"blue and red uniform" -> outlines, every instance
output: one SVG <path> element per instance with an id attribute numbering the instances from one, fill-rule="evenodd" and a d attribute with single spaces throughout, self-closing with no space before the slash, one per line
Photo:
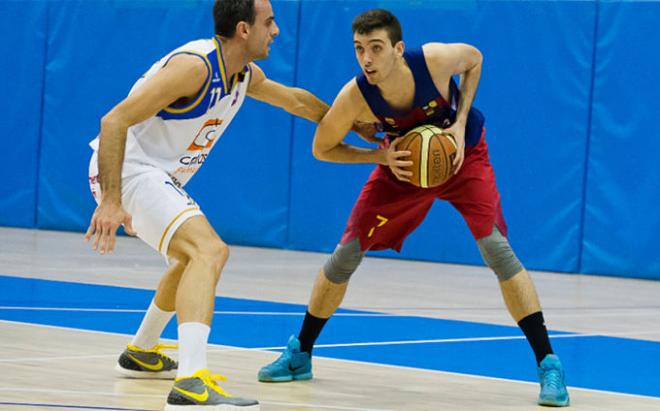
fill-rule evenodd
<path id="1" fill-rule="evenodd" d="M 354 207 L 341 240 L 342 245 L 358 237 L 362 250 L 380 250 L 390 248 L 399 251 L 405 239 L 424 219 L 436 198 L 448 201 L 461 213 L 476 240 L 491 235 L 493 226 L 497 226 L 502 235 L 506 236 L 506 227 L 502 213 L 499 195 L 485 140 L 484 115 L 472 106 L 467 118 L 465 137 L 465 158 L 459 173 L 440 186 L 433 188 L 420 188 L 398 180 L 387 166 L 377 165 L 364 186 Z M 415 86 L 415 94 L 412 108 L 404 111 L 392 109 L 383 98 L 377 86 L 369 84 L 362 72 L 357 78 L 357 83 L 365 100 L 382 125 L 389 138 L 403 135 L 415 127 L 426 124 L 432 124 L 447 129 L 455 120 L 459 96 L 459 91 L 453 78 L 450 83 L 451 100 L 444 98 L 434 85 L 422 49 L 404 52 L 404 57 L 413 75 Z"/>

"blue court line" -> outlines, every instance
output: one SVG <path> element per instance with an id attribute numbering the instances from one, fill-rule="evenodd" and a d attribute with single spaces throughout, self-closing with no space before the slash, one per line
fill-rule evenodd
<path id="1" fill-rule="evenodd" d="M 154 411 L 156 410 L 144 409 L 122 408 L 101 407 L 95 406 L 66 405 L 58 404 L 25 403 L 11 402 L 0 402 L 0 406 L 1 405 L 32 407 L 59 408 L 70 408 L 88 410 L 103 410 L 126 411 Z"/>
<path id="2" fill-rule="evenodd" d="M 315 355 L 332 358 L 526 381 L 537 382 L 535 363 L 531 350 L 517 327 L 473 322 L 417 317 L 337 316 L 329 321 L 314 351 Z M 153 291 L 148 290 L 0 276 L 0 307 L 70 307 L 138 310 L 136 312 L 54 311 L 50 310 L 0 309 L 0 320 L 5 320 L 132 335 L 138 327 L 143 315 L 153 296 Z M 563 337 L 553 339 L 551 343 L 565 365 L 569 386 L 655 397 L 660 397 L 660 377 L 655 368 L 660 361 L 660 342 L 603 336 L 584 336 L 551 330 L 551 335 Z M 289 335 L 298 331 L 302 320 L 300 316 L 286 315 L 278 316 L 257 314 L 263 312 L 304 313 L 306 307 L 302 305 L 222 297 L 216 299 L 216 310 L 254 312 L 254 315 L 215 315 L 209 343 L 247 348 L 283 346 Z M 338 347 L 323 347 L 324 344 L 334 344 L 449 339 L 476 338 L 476 340 L 447 343 L 394 344 Z M 166 329 L 162 337 L 176 339 L 176 325 L 173 320 Z M 507 340 L 478 340 L 490 337 L 515 337 Z M 368 312 L 353 310 L 338 310 L 342 313 L 364 314 Z"/>

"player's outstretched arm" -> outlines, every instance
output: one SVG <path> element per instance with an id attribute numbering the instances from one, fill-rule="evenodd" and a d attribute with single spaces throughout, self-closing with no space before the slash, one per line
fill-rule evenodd
<path id="1" fill-rule="evenodd" d="M 267 78 L 262 70 L 255 63 L 250 63 L 252 71 L 252 77 L 247 92 L 248 96 L 283 109 L 292 114 L 318 123 L 323 117 L 328 110 L 329 106 L 324 102 L 308 91 L 300 88 L 286 86 L 280 83 Z"/>
<path id="2" fill-rule="evenodd" d="M 274 81 L 267 78 L 262 70 L 255 64 L 251 62 L 252 73 L 252 77 L 247 93 L 251 97 L 277 107 L 279 107 L 294 115 L 319 123 L 330 107 L 324 102 L 308 91 L 304 89 L 293 87 L 289 87 Z M 355 121 L 350 129 L 355 132 L 363 139 L 368 142 L 378 144 L 382 140 L 375 136 L 376 130 L 372 123 Z"/>
<path id="3" fill-rule="evenodd" d="M 121 172 L 124 156 L 126 137 L 128 128 L 149 118 L 181 97 L 194 97 L 205 82 L 208 75 L 208 69 L 202 60 L 197 57 L 189 55 L 177 55 L 170 60 L 168 64 L 104 116 L 101 121 L 101 129 L 99 137 L 99 174 L 101 186 L 101 200 L 93 215 L 85 237 L 86 241 L 93 237 L 93 248 L 101 254 L 110 253 L 114 250 L 116 230 L 123 223 L 128 234 L 134 234 L 131 224 L 131 217 L 121 206 Z"/>

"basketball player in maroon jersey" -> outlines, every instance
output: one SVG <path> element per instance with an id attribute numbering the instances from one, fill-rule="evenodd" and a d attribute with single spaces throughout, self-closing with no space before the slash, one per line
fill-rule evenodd
<path id="1" fill-rule="evenodd" d="M 551 347 L 534 284 L 510 247 L 493 170 L 488 157 L 483 114 L 471 105 L 480 79 L 482 55 L 476 48 L 466 44 L 427 43 L 419 49 L 405 50 L 399 22 L 390 12 L 381 9 L 364 12 L 353 21 L 354 47 L 361 72 L 344 86 L 316 130 L 313 146 L 314 157 L 326 161 L 344 163 L 373 163 L 377 165 L 365 185 L 355 205 L 340 243 L 318 274 L 300 334 L 290 338 L 285 352 L 274 362 L 259 371 L 259 381 L 277 382 L 312 379 L 311 356 L 313 345 L 327 320 L 339 306 L 345 294 L 350 277 L 357 268 L 367 250 L 400 249 L 404 240 L 423 220 L 435 199 L 447 200 L 461 213 L 477 243 L 484 260 L 497 276 L 507 308 L 526 336 L 536 357 L 541 388 L 538 404 L 565 407 L 569 404 L 562 365 Z M 411 152 L 397 150 L 398 137 L 422 124 L 434 124 L 453 136 L 458 148 L 454 163 L 454 174 L 446 183 L 434 188 L 419 188 L 407 182 L 411 172 L 405 168 L 413 163 L 406 158 Z M 375 149 L 358 148 L 342 142 L 355 121 L 378 122 L 386 133 L 384 144 Z M 451 78 L 460 74 L 460 86 Z"/>

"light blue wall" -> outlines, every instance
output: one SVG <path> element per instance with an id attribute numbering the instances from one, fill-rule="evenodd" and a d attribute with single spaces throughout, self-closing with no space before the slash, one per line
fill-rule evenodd
<path id="1" fill-rule="evenodd" d="M 0 147 L 2 148 L 3 176 L 0 186 L 0 225 L 6 225 L 22 227 L 34 227 L 36 222 L 35 215 L 37 200 L 37 177 L 39 168 L 41 115 L 42 111 L 42 98 L 44 90 L 44 70 L 46 54 L 46 27 L 48 2 L 34 2 L 27 5 L 22 1 L 0 1 L 0 101 Z"/>
<path id="2" fill-rule="evenodd" d="M 268 76 L 283 83 L 307 88 L 328 102 L 359 69 L 352 52 L 350 22 L 357 13 L 373 7 L 387 7 L 400 18 L 408 48 L 432 41 L 466 42 L 477 46 L 485 56 L 482 78 L 475 104 L 486 113 L 487 138 L 513 246 L 527 268 L 653 278 L 660 278 L 660 249 L 654 241 L 660 228 L 658 167 L 654 161 L 660 154 L 656 74 L 660 68 L 660 58 L 655 51 L 660 40 L 660 2 L 550 1 L 408 1 L 272 0 L 280 32 L 268 60 L 258 62 Z M 100 117 L 125 96 L 133 82 L 158 58 L 187 40 L 212 36 L 212 0 L 116 0 L 26 1 L 8 0 L 0 2 L 1 52 L 0 77 L 10 80 L 0 83 L 3 98 L 0 137 L 10 175 L 0 187 L 0 225 L 83 231 L 95 206 L 87 186 L 88 143 L 98 132 Z M 230 243 L 330 252 L 334 248 L 361 187 L 372 166 L 321 163 L 310 155 L 314 124 L 260 103 L 249 100 L 187 190 L 198 201 L 220 235 Z M 380 252 L 375 255 L 481 265 L 477 248 L 459 214 L 445 203 L 437 203 L 421 227 L 409 237 L 401 253 Z M 362 145 L 352 134 L 348 141 Z"/>
<path id="3" fill-rule="evenodd" d="M 582 271 L 593 273 L 660 279 L 660 162 L 660 84 L 657 78 L 660 68 L 660 56 L 657 52 L 660 41 L 660 2 L 603 2 L 600 6 L 598 22 L 591 125 L 587 180 L 585 191 L 585 208 Z"/>

